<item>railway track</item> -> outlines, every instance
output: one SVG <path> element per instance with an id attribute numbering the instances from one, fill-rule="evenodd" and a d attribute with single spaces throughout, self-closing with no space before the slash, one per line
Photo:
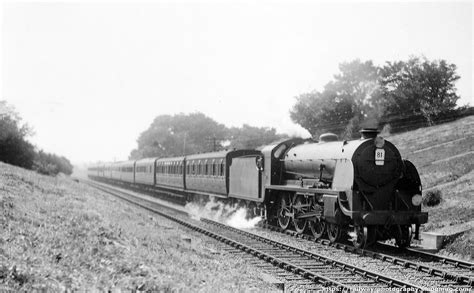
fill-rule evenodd
<path id="1" fill-rule="evenodd" d="M 339 243 L 332 243 L 325 239 L 316 239 L 310 235 L 302 234 L 298 234 L 294 231 L 289 230 L 283 231 L 278 227 L 263 223 L 262 227 L 269 230 L 276 231 L 302 239 L 306 240 L 317 246 L 313 249 L 320 250 L 328 249 L 328 247 L 368 258 L 371 258 L 380 263 L 394 266 L 398 266 L 402 269 L 414 271 L 427 284 L 431 283 L 437 285 L 429 285 L 430 289 L 439 287 L 462 290 L 472 290 L 474 285 L 474 264 L 467 262 L 424 252 L 413 249 L 406 249 L 402 251 L 394 247 L 380 244 L 373 250 L 368 250 L 358 249 L 350 245 Z"/>
<path id="2" fill-rule="evenodd" d="M 343 290 L 348 291 L 366 289 L 378 290 L 389 289 L 400 289 L 412 291 L 425 291 L 427 288 L 358 267 L 341 261 L 285 244 L 248 232 L 206 219 L 201 219 L 200 223 L 183 216 L 184 211 L 172 209 L 178 213 L 163 212 L 163 207 L 155 201 L 151 202 L 143 197 L 94 183 L 89 183 L 94 187 L 174 221 L 188 228 L 206 235 L 254 257 L 255 259 L 271 264 L 276 270 L 286 270 L 284 274 L 280 273 L 280 277 L 291 282 L 292 290 L 316 290 L 330 287 L 336 290 Z M 171 207 L 165 206 L 166 210 Z"/>
<path id="3" fill-rule="evenodd" d="M 409 269 L 440 279 L 439 283 L 444 287 L 449 287 L 463 290 L 468 289 L 472 290 L 474 286 L 474 264 L 469 262 L 429 253 L 410 248 L 402 250 L 393 246 L 383 244 L 379 244 L 373 249 L 358 249 L 349 244 L 339 243 L 332 243 L 326 239 L 316 239 L 312 236 L 305 234 L 298 234 L 296 231 L 288 230 L 283 231 L 278 227 L 266 223 L 261 225 L 263 228 L 278 232 L 315 243 L 318 248 L 330 247 L 366 257 L 369 257 L 379 261 Z"/>

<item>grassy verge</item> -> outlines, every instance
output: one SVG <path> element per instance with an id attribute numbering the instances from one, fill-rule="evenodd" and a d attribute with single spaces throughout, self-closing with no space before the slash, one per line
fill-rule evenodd
<path id="1" fill-rule="evenodd" d="M 0 163 L 0 273 L 0 290 L 5 289 L 29 291 L 33 290 L 62 291 L 67 289 L 80 290 L 137 289 L 141 290 L 218 292 L 225 291 L 267 291 L 272 289 L 258 277 L 256 270 L 242 261 L 221 253 L 202 236 L 189 231 L 174 223 L 141 210 L 101 192 L 67 178 L 52 178 Z"/>
<path id="2" fill-rule="evenodd" d="M 474 115 L 448 123 L 386 137 L 398 147 L 403 157 L 408 159 L 414 163 L 420 173 L 423 187 L 425 191 L 437 189 L 442 193 L 442 201 L 438 206 L 422 208 L 429 213 L 429 222 L 421 228 L 425 231 L 442 231 L 449 234 L 450 230 L 457 231 L 457 226 L 472 221 L 474 217 L 474 170 Z M 443 252 L 450 254 L 455 254 L 472 259 L 474 254 L 472 250 L 474 231 L 472 228 L 446 246 Z"/>

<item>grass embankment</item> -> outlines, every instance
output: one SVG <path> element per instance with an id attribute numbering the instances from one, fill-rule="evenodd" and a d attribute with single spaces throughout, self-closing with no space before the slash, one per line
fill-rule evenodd
<path id="1" fill-rule="evenodd" d="M 189 231 L 172 222 L 132 206 L 81 183 L 75 182 L 69 178 L 44 176 L 5 164 L 0 163 L 0 290 L 5 289 L 30 291 L 36 289 L 51 291 L 70 289 L 81 290 L 133 289 L 167 291 L 175 290 L 212 292 L 229 291 L 268 290 L 268 284 L 263 282 L 255 271 L 242 261 L 221 253 L 203 236 Z"/>
<path id="2" fill-rule="evenodd" d="M 386 138 L 394 143 L 399 149 L 403 157 L 408 159 L 414 163 L 420 173 L 424 192 L 436 189 L 441 190 L 442 200 L 439 205 L 432 207 L 424 207 L 424 210 L 429 212 L 429 222 L 422 228 L 426 231 L 439 231 L 444 233 L 455 232 L 461 227 L 474 227 L 474 122 L 474 115 L 450 123 L 424 128 L 409 132 L 390 136 Z M 474 238 L 474 228 L 457 238 L 451 245 L 446 246 L 446 251 L 464 255 L 473 254 Z"/>

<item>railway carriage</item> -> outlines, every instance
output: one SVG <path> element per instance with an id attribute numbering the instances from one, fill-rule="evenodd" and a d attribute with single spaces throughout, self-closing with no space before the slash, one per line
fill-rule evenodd
<path id="1" fill-rule="evenodd" d="M 155 185 L 156 181 L 155 180 L 155 165 L 158 158 L 144 158 L 146 159 L 137 160 L 135 163 L 135 183 L 138 184 L 151 185 Z"/>
<path id="2" fill-rule="evenodd" d="M 110 179 L 120 181 L 121 177 L 121 174 L 120 167 L 122 163 L 123 162 L 114 162 L 110 164 L 111 171 L 111 175 Z"/>
<path id="3" fill-rule="evenodd" d="M 258 153 L 258 151 L 252 150 L 227 150 L 223 151 L 186 156 L 186 170 L 185 174 L 186 184 L 186 190 L 192 191 L 203 192 L 212 195 L 222 197 L 227 197 L 229 192 L 229 170 L 233 159 L 242 156 L 250 154 Z"/>
<path id="4" fill-rule="evenodd" d="M 126 162 L 117 163 L 119 171 L 118 170 L 119 180 L 121 181 L 130 183 L 134 183 L 135 175 L 135 161 L 124 161 Z"/>
<path id="5" fill-rule="evenodd" d="M 100 177 L 99 174 L 99 165 L 97 164 L 90 166 L 87 169 L 87 174 L 89 178 L 96 178 Z"/>
<path id="6" fill-rule="evenodd" d="M 181 190 L 185 190 L 185 185 L 184 168 L 185 164 L 184 157 L 175 157 L 171 158 L 164 158 L 156 160 L 155 185 L 159 187 L 171 188 Z"/>
<path id="7" fill-rule="evenodd" d="M 112 164 L 110 163 L 105 163 L 104 166 L 104 171 L 101 177 L 102 178 L 107 179 L 111 179 L 112 177 Z"/>

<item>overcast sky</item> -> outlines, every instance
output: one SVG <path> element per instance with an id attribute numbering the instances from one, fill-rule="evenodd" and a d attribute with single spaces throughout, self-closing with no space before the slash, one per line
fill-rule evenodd
<path id="1" fill-rule="evenodd" d="M 461 78 L 457 84 L 460 105 L 473 104 L 473 2 L 366 3 L 270 2 L 256 1 L 240 2 L 194 1 L 190 3 L 163 1 L 143 4 L 85 3 L 3 3 L 2 8 L 2 97 L 15 107 L 25 121 L 33 127 L 36 133 L 30 140 L 40 148 L 68 157 L 73 163 L 127 159 L 140 133 L 146 130 L 156 115 L 200 112 L 228 126 L 252 125 L 274 127 L 281 133 L 308 135 L 305 131 L 290 121 L 289 112 L 297 95 L 322 88 L 338 71 L 338 64 L 356 59 L 372 60 L 379 66 L 386 61 L 405 60 L 414 55 L 423 55 L 430 59 L 444 59 L 457 65 Z"/>

